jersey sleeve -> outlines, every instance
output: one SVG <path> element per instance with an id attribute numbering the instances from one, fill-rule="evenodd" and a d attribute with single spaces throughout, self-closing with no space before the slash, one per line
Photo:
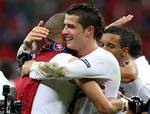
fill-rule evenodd
<path id="1" fill-rule="evenodd" d="M 28 47 L 28 46 L 23 43 L 20 47 L 17 53 L 17 59 L 16 57 L 18 65 L 21 67 L 24 63 L 26 61 L 31 60 L 34 56 L 35 58 L 35 55 L 37 51 L 37 46 L 36 42 L 33 42 L 32 45 L 32 49 Z"/>
<path id="2" fill-rule="evenodd" d="M 22 44 L 19 49 L 17 53 L 17 55 L 16 59 L 19 66 L 20 68 L 24 63 L 24 62 L 32 59 L 32 52 L 30 48 L 29 48 L 24 44 Z"/>
<path id="3" fill-rule="evenodd" d="M 105 63 L 106 62 L 94 61 L 94 60 L 89 58 L 85 58 L 79 59 L 75 57 L 70 54 L 61 53 L 52 58 L 49 62 L 36 62 L 32 65 L 30 75 L 30 77 L 36 79 L 40 79 L 54 77 L 59 77 L 76 78 L 96 78 L 107 79 L 109 80 L 110 78 L 108 74 L 108 69 L 111 70 L 110 67 L 111 66 Z"/>

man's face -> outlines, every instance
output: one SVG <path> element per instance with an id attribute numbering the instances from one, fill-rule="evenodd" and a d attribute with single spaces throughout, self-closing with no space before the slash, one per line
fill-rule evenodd
<path id="1" fill-rule="evenodd" d="M 122 51 L 123 51 L 120 44 L 119 39 L 120 41 L 120 36 L 118 35 L 113 34 L 109 33 L 104 33 L 102 36 L 101 40 L 100 41 L 99 46 L 108 51 L 112 53 L 120 63 L 121 60 L 122 58 Z"/>
<path id="2" fill-rule="evenodd" d="M 79 18 L 79 16 L 74 15 L 70 15 L 66 14 L 64 22 L 65 26 L 62 32 L 63 36 L 64 36 L 66 41 L 67 41 L 67 47 L 76 51 L 78 51 L 83 50 L 83 49 L 87 44 L 86 40 L 85 35 L 86 34 L 84 29 L 83 29 L 81 24 L 78 22 Z"/>

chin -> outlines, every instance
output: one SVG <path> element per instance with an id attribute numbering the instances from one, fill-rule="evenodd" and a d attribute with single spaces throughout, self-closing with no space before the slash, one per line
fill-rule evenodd
<path id="1" fill-rule="evenodd" d="M 73 46 L 68 42 L 66 43 L 68 48 L 71 48 Z"/>
<path id="2" fill-rule="evenodd" d="M 67 48 L 71 49 L 73 48 L 69 45 L 67 45 Z"/>

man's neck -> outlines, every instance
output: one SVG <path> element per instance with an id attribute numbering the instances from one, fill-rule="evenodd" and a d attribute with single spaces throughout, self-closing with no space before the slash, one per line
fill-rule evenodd
<path id="1" fill-rule="evenodd" d="M 78 54 L 75 56 L 80 57 L 81 57 L 85 56 L 89 54 L 98 48 L 98 45 L 95 45 L 91 46 L 87 48 L 83 49 L 85 50 L 81 50 L 75 54 Z"/>

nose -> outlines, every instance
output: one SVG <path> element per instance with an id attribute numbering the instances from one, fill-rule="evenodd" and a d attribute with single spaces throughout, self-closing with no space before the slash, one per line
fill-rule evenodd
<path id="1" fill-rule="evenodd" d="M 63 30 L 62 31 L 62 36 L 64 36 L 68 34 L 68 30 L 66 26 L 65 26 Z"/>

